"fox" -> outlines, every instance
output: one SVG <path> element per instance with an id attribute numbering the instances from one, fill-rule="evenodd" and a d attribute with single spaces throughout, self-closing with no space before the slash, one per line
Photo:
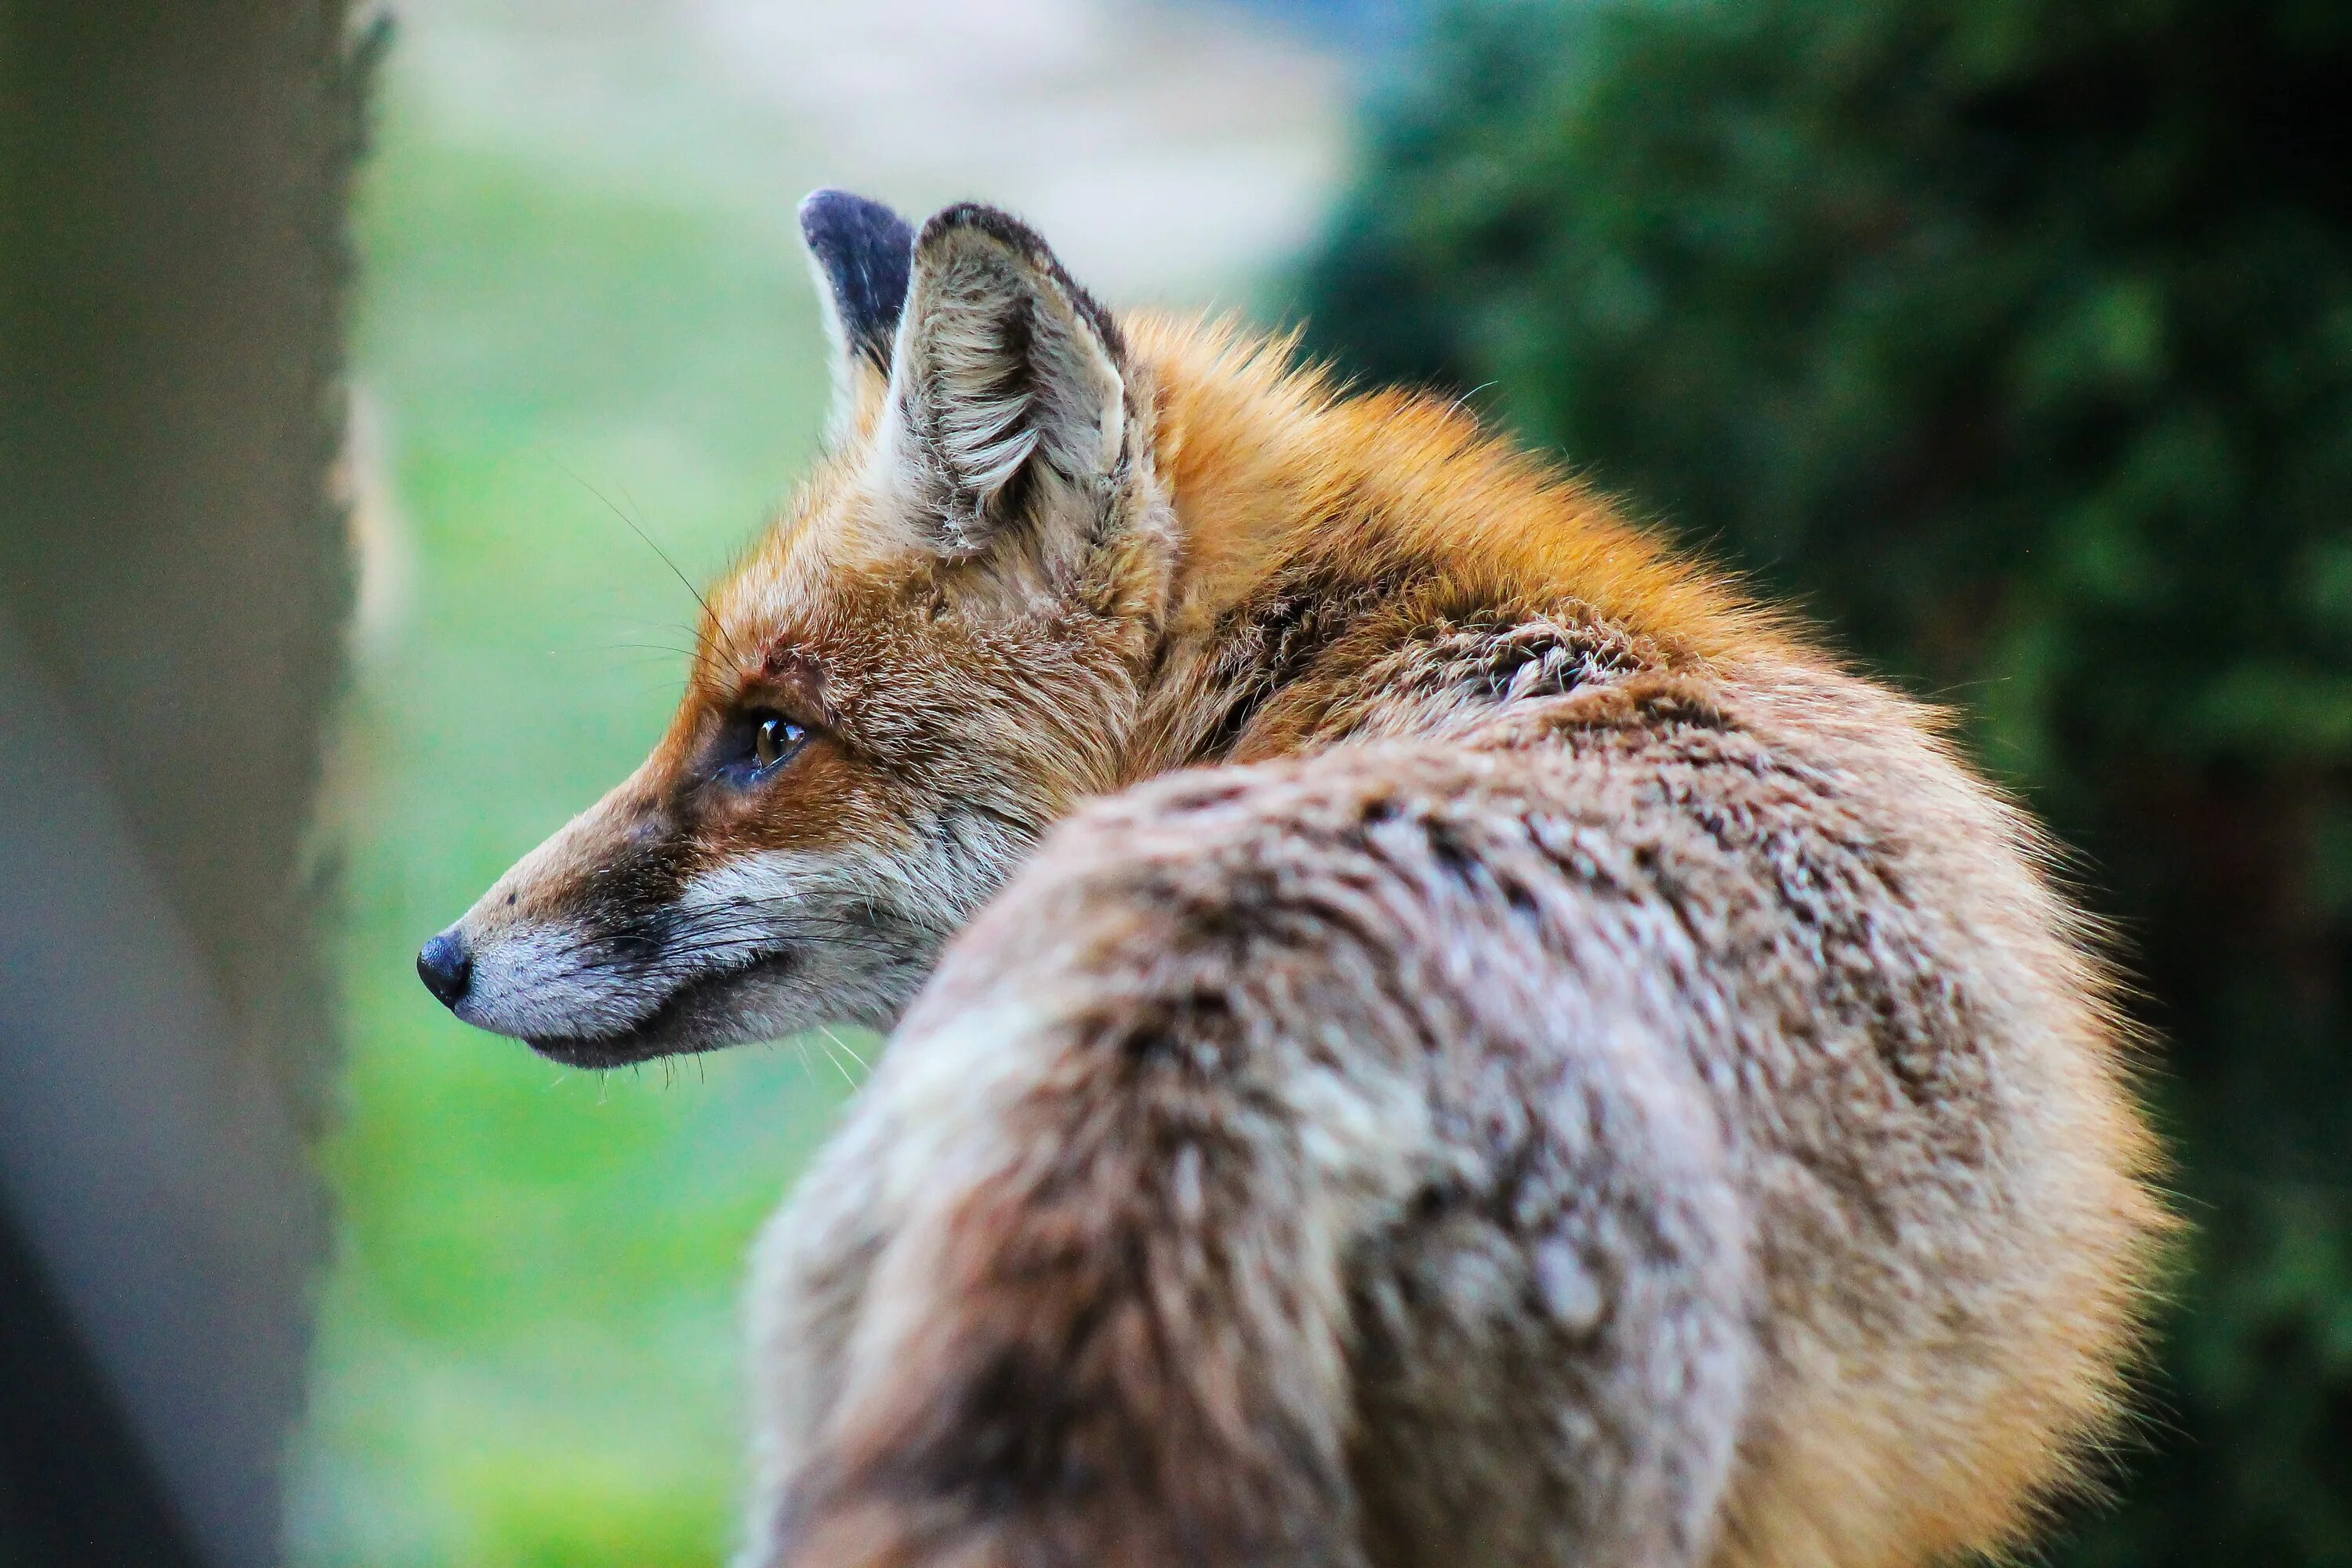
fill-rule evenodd
<path id="1" fill-rule="evenodd" d="M 1360 388 L 1233 320 L 1105 308 L 1014 216 L 965 202 L 913 226 L 879 202 L 824 189 L 799 210 L 833 345 L 826 446 L 793 500 L 708 595 L 683 699 L 644 765 L 521 860 L 418 956 L 423 981 L 461 1020 L 600 1069 L 845 1022 L 889 1032 L 885 1053 L 756 1248 L 748 1294 L 754 1429 L 741 1568 L 1895 1568 L 2015 1549 L 2113 1463 L 2171 1219 L 2111 938 L 2079 905 L 2050 836 L 1965 760 L 1946 716 L 1854 669 L 1799 619 L 1633 521 L 1591 485 L 1429 391 Z"/>

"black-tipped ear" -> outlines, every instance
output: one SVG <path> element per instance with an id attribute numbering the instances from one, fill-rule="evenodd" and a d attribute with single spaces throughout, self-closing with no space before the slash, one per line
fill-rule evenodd
<path id="1" fill-rule="evenodd" d="M 975 555 L 1010 521 L 1059 497 L 1082 510 L 1104 500 L 1098 486 L 1119 469 L 1128 437 L 1123 343 L 1110 314 L 1067 275 L 1039 236 L 1008 214 L 978 204 L 960 204 L 929 218 L 916 243 L 913 284 L 893 366 L 887 432 L 902 485 L 940 530 L 939 547 L 952 557 Z"/>
<path id="2" fill-rule="evenodd" d="M 862 356 L 887 376 L 890 365 L 895 337 L 908 290 L 915 231 L 888 206 L 844 191 L 827 188 L 811 193 L 798 207 L 803 239 L 825 283 L 831 318 L 843 354 Z"/>

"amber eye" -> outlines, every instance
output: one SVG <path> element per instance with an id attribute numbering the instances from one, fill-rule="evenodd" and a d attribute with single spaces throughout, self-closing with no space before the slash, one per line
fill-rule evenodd
<path id="1" fill-rule="evenodd" d="M 769 769 L 793 753 L 805 739 L 805 731 L 802 727 L 778 716 L 772 715 L 760 721 L 754 731 L 752 742 L 753 761 L 760 769 Z"/>

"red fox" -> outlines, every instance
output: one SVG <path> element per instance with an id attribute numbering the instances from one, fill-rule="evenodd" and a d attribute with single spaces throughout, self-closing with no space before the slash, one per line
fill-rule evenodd
<path id="1" fill-rule="evenodd" d="M 2098 933 L 2053 886 L 2039 832 L 1958 760 L 1930 712 L 1843 669 L 1788 621 L 1623 523 L 1599 497 L 1428 395 L 1349 390 L 1235 327 L 1105 310 L 1026 226 L 984 205 L 951 205 L 915 231 L 878 204 L 821 191 L 801 211 L 838 350 L 833 437 L 796 503 L 709 597 L 687 694 L 642 768 L 517 866 L 419 957 L 426 984 L 463 1019 L 599 1068 L 851 1020 L 897 1031 L 841 1130 L 761 1243 L 752 1290 L 759 1426 L 747 1568 L 1158 1568 L 1206 1563 L 1387 1568 L 1843 1568 L 1927 1563 L 2015 1543 L 2114 1426 L 2166 1217 Z"/>

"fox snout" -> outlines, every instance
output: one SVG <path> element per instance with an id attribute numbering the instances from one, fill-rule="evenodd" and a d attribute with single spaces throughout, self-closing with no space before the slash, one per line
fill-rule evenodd
<path id="1" fill-rule="evenodd" d="M 950 923 L 910 908 L 903 889 L 930 879 L 911 878 L 896 836 L 772 842 L 737 815 L 737 784 L 659 759 L 532 851 L 491 887 L 461 919 L 426 942 L 416 958 L 422 984 L 463 1022 L 519 1039 L 569 1066 L 608 1067 L 788 1035 L 827 1022 L 887 1027 L 933 963 Z M 782 808 L 796 818 L 809 815 L 806 802 Z"/>
<path id="2" fill-rule="evenodd" d="M 713 977 L 704 964 L 679 965 L 680 915 L 692 877 L 688 845 L 641 781 L 635 778 L 549 839 L 500 879 L 464 917 L 426 942 L 417 955 L 418 976 L 435 997 L 467 1024 L 524 1039 L 545 1053 L 570 1061 L 607 1064 L 637 1058 L 643 1040 L 690 988 Z M 782 939 L 759 941 L 746 924 L 733 951 L 742 968 L 782 966 L 791 949 Z"/>

